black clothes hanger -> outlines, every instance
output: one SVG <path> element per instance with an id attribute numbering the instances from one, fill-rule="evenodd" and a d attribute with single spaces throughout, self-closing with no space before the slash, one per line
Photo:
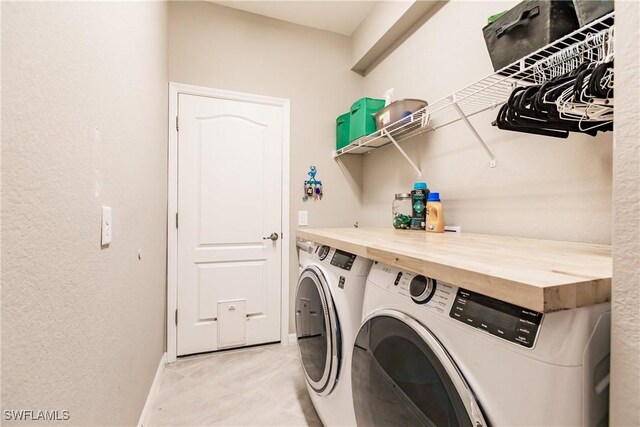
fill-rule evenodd
<path id="1" fill-rule="evenodd" d="M 603 85 L 603 81 L 608 71 L 613 69 L 613 61 L 608 62 L 600 64 L 594 69 L 588 87 L 589 92 L 593 97 L 604 98 L 608 98 L 613 97 L 613 88 Z"/>
<path id="2" fill-rule="evenodd" d="M 579 114 L 572 118 L 572 109 L 560 112 L 558 108 L 561 96 L 566 104 L 568 98 L 579 107 L 583 105 L 587 111 L 589 103 L 598 102 L 597 109 L 602 105 L 602 99 L 606 100 L 612 96 L 613 90 L 609 86 L 609 79 L 612 62 L 606 63 L 598 63 L 586 61 L 569 73 L 550 79 L 542 84 L 515 88 L 510 95 L 508 100 L 501 108 L 496 119 L 492 124 L 500 129 L 561 138 L 567 138 L 569 132 L 581 132 L 594 136 L 600 131 L 612 130 L 613 125 L 611 120 L 592 120 L 584 116 L 590 125 L 586 126 Z M 605 111 L 605 117 L 609 114 Z"/>
<path id="3" fill-rule="evenodd" d="M 506 119 L 506 114 L 507 106 L 505 103 L 500 110 L 497 119 L 492 124 L 500 129 L 538 135 L 562 138 L 568 138 L 568 132 L 542 128 L 543 127 L 530 127 L 519 125 L 514 125 Z"/>
<path id="4" fill-rule="evenodd" d="M 551 129 L 547 129 L 537 124 L 536 126 L 526 126 L 519 123 L 514 123 L 508 119 L 509 108 L 509 104 L 505 104 L 500 108 L 497 119 L 492 124 L 500 129 L 514 131 L 531 134 L 554 137 L 561 138 L 568 138 L 568 132 Z M 522 90 L 526 88 L 518 88 Z M 513 94 L 511 98 L 513 98 Z"/>

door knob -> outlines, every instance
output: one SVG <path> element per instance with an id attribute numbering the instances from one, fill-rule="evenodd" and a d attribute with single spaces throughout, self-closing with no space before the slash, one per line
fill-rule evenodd
<path id="1" fill-rule="evenodd" d="M 270 236 L 266 237 L 263 237 L 263 240 L 265 240 L 269 239 L 273 241 L 277 241 L 279 237 L 278 233 L 273 232 Z"/>

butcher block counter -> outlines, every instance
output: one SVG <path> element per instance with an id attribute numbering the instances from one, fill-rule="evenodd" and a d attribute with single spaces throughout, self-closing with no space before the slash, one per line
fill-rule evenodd
<path id="1" fill-rule="evenodd" d="M 609 301 L 611 296 L 612 259 L 611 246 L 464 233 L 450 233 L 436 234 L 423 231 L 399 230 L 388 228 L 328 228 L 324 229 L 297 229 L 298 237 L 340 249 L 351 253 L 417 273 L 527 308 L 542 312 L 549 312 L 596 304 Z"/>

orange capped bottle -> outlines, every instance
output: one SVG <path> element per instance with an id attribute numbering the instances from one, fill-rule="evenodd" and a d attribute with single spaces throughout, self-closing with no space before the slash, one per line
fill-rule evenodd
<path id="1" fill-rule="evenodd" d="M 444 233 L 444 222 L 442 205 L 440 199 L 438 192 L 430 192 L 428 196 L 426 207 L 427 220 L 426 225 L 426 231 L 430 232 L 439 233 Z"/>

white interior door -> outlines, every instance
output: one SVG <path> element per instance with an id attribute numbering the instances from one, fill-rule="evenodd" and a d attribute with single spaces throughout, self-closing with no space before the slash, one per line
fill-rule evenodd
<path id="1" fill-rule="evenodd" d="M 283 122 L 283 108 L 278 106 L 183 94 L 178 95 L 178 230 L 177 355 L 183 355 L 280 340 L 281 280 L 281 201 Z M 277 233 L 278 240 L 263 239 Z"/>

